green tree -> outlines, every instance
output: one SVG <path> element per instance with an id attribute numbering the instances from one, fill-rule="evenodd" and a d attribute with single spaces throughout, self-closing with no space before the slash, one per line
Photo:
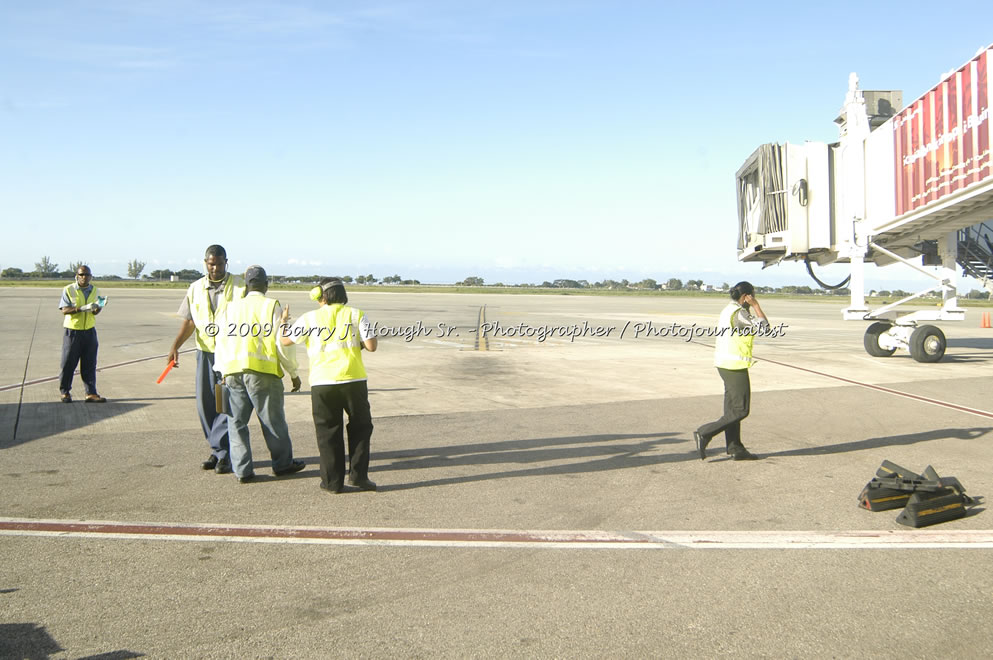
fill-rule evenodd
<path id="1" fill-rule="evenodd" d="M 0 277 L 9 278 L 20 278 L 24 276 L 23 269 L 12 267 L 4 269 L 0 274 Z"/>
<path id="2" fill-rule="evenodd" d="M 138 261 L 136 258 L 128 263 L 127 268 L 128 276 L 134 279 L 138 279 L 145 267 L 145 262 Z"/>
<path id="3" fill-rule="evenodd" d="M 667 282 L 667 290 L 681 290 L 683 287 L 683 283 L 680 279 L 676 278 L 670 278 Z"/>
<path id="4" fill-rule="evenodd" d="M 192 281 L 203 277 L 203 274 L 196 270 L 190 269 L 184 269 L 175 273 L 179 278 L 180 280 L 187 281 Z"/>
<path id="5" fill-rule="evenodd" d="M 483 286 L 484 282 L 483 278 L 476 276 L 472 276 L 466 278 L 459 284 L 463 286 Z M 549 286 L 553 286 L 550 283 Z"/>
<path id="6" fill-rule="evenodd" d="M 50 260 L 49 256 L 43 256 L 40 262 L 35 262 L 35 272 L 39 274 L 43 277 L 53 275 L 58 273 L 58 265 Z"/>

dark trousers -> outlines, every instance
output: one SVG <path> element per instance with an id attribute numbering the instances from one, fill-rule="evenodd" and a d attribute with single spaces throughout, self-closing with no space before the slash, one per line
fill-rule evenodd
<path id="1" fill-rule="evenodd" d="M 707 441 L 722 432 L 725 434 L 726 445 L 729 452 L 733 452 L 739 448 L 743 448 L 740 433 L 740 422 L 749 415 L 750 407 L 750 383 L 748 369 L 732 370 L 717 368 L 724 383 L 725 392 L 724 401 L 724 414 L 720 419 L 702 426 L 698 429 L 698 433 Z"/>
<path id="2" fill-rule="evenodd" d="M 320 471 L 323 485 L 331 489 L 343 485 L 345 476 L 344 431 L 347 430 L 349 454 L 350 474 L 355 479 L 368 479 L 370 455 L 370 442 L 373 429 L 366 380 L 335 385 L 320 385 L 311 387 L 312 408 L 317 442 L 320 456 Z M 343 427 L 343 412 L 348 414 L 348 423 Z"/>
<path id="3" fill-rule="evenodd" d="M 80 375 L 85 387 L 87 395 L 98 393 L 95 382 L 98 346 L 98 341 L 96 329 L 92 328 L 85 330 L 72 330 L 65 327 L 62 347 L 61 362 L 60 393 L 65 394 L 70 392 L 75 369 L 81 363 Z"/>
<path id="4" fill-rule="evenodd" d="M 195 380 L 195 386 L 197 409 L 203 432 L 210 446 L 212 454 L 219 459 L 228 458 L 229 449 L 228 418 L 226 414 L 216 412 L 215 384 L 222 381 L 220 377 L 213 369 L 214 361 L 214 353 L 196 350 L 197 364 Z"/>

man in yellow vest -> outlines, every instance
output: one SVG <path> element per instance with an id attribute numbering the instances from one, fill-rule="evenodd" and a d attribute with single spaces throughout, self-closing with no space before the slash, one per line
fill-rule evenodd
<path id="1" fill-rule="evenodd" d="M 62 402 L 68 403 L 72 401 L 70 392 L 74 373 L 77 363 L 81 365 L 80 374 L 86 389 L 86 402 L 105 403 L 106 399 L 98 394 L 95 382 L 98 347 L 98 341 L 95 326 L 95 316 L 101 312 L 99 289 L 92 284 L 92 273 L 88 265 L 81 265 L 76 269 L 76 282 L 63 288 L 60 304 L 60 309 L 64 316 L 64 330 L 61 360 L 60 392 Z"/>
<path id="2" fill-rule="evenodd" d="M 341 279 L 325 278 L 311 292 L 311 298 L 320 304 L 319 309 L 304 314 L 292 327 L 284 328 L 281 340 L 284 346 L 301 342 L 306 345 L 309 359 L 312 410 L 320 458 L 321 488 L 333 494 L 344 491 L 345 469 L 343 413 L 348 413 L 349 483 L 362 490 L 375 491 L 377 485 L 369 479 L 370 443 L 373 427 L 368 397 L 367 378 L 361 354 L 363 349 L 373 353 L 379 345 L 375 330 L 363 311 L 346 305 L 348 299 Z"/>
<path id="3" fill-rule="evenodd" d="M 226 269 L 227 263 L 226 252 L 221 245 L 212 245 L 207 248 L 204 262 L 207 275 L 190 285 L 177 314 L 182 319 L 180 328 L 166 360 L 173 361 L 179 367 L 179 349 L 190 336 L 195 334 L 197 348 L 195 386 L 198 413 L 203 432 L 211 449 L 211 456 L 200 466 L 205 470 L 213 470 L 218 474 L 230 473 L 228 422 L 227 415 L 216 412 L 215 385 L 220 381 L 213 368 L 215 344 L 215 338 L 220 329 L 214 318 L 222 312 L 231 301 L 242 298 L 244 294 L 244 281 L 240 276 L 229 274 Z"/>
<path id="4" fill-rule="evenodd" d="M 232 301 L 219 317 L 218 324 L 221 330 L 217 336 L 214 369 L 223 376 L 229 395 L 230 414 L 228 423 L 232 469 L 241 484 L 249 482 L 255 477 L 248 425 L 253 409 L 258 417 L 272 461 L 272 470 L 277 477 L 301 471 L 306 463 L 294 459 L 284 408 L 283 367 L 290 374 L 294 392 L 299 390 L 301 382 L 296 372 L 295 347 L 284 348 L 279 342 L 280 328 L 289 317 L 289 308 L 281 309 L 279 301 L 265 296 L 268 289 L 268 277 L 262 266 L 250 266 L 245 273 L 246 294 L 244 298 Z"/>
<path id="5" fill-rule="evenodd" d="M 769 322 L 754 295 L 754 286 L 745 280 L 731 287 L 730 294 L 732 301 L 722 311 L 718 325 L 720 333 L 716 341 L 714 363 L 724 383 L 724 414 L 720 419 L 702 426 L 693 434 L 701 461 L 705 459 L 707 446 L 713 437 L 723 432 L 725 436 L 727 453 L 736 461 L 758 459 L 741 443 L 740 422 L 748 416 L 750 409 L 750 382 L 748 369 L 753 365 L 752 350 L 754 335 L 769 331 Z"/>

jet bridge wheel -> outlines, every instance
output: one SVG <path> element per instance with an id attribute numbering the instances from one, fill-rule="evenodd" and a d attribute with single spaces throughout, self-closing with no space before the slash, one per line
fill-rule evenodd
<path id="1" fill-rule="evenodd" d="M 889 357 L 895 352 L 895 348 L 884 349 L 879 344 L 879 337 L 891 328 L 891 324 L 883 322 L 875 322 L 868 327 L 864 336 L 864 346 L 867 353 L 874 357 Z"/>
<path id="2" fill-rule="evenodd" d="M 923 325 L 914 330 L 910 338 L 910 351 L 914 360 L 925 363 L 939 362 L 945 353 L 947 343 L 943 332 L 937 327 L 930 325 Z"/>

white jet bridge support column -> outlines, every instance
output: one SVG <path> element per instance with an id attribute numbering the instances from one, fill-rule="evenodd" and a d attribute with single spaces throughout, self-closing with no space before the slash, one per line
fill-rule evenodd
<path id="1" fill-rule="evenodd" d="M 840 116 L 842 120 L 839 127 L 839 153 L 841 177 L 838 201 L 838 217 L 846 219 L 850 233 L 846 240 L 848 256 L 850 260 L 850 284 L 851 300 L 848 308 L 843 311 L 843 319 L 865 319 L 868 312 L 865 302 L 864 262 L 870 237 L 861 232 L 866 211 L 865 140 L 871 132 L 863 94 L 859 87 L 858 75 L 853 72 L 849 77 L 849 87 Z"/>
<path id="2" fill-rule="evenodd" d="M 841 114 L 839 153 L 841 171 L 838 200 L 839 218 L 845 218 L 849 234 L 844 246 L 850 262 L 850 306 L 842 312 L 845 320 L 873 320 L 865 332 L 864 345 L 868 354 L 878 357 L 890 356 L 898 349 L 909 350 L 914 359 L 920 362 L 933 362 L 941 359 L 945 352 L 946 340 L 940 329 L 932 325 L 921 325 L 922 321 L 943 320 L 961 317 L 965 312 L 956 306 L 957 246 L 957 232 L 953 231 L 942 237 L 938 248 L 942 264 L 937 274 L 929 274 L 939 282 L 929 289 L 873 311 L 868 310 L 865 299 L 865 261 L 870 248 L 927 274 L 922 268 L 873 242 L 867 221 L 866 187 L 866 140 L 871 131 L 863 94 L 859 89 L 857 74 L 851 73 L 849 80 L 849 88 Z M 941 310 L 921 310 L 901 316 L 896 313 L 896 307 L 935 290 L 942 290 L 944 301 Z"/>
<path id="3" fill-rule="evenodd" d="M 958 231 L 952 231 L 944 235 L 939 242 L 939 254 L 941 261 L 941 267 L 938 274 L 942 287 L 942 319 L 949 318 L 948 314 L 964 316 L 964 311 L 957 306 L 957 289 L 958 267 L 957 263 L 958 249 Z"/>

